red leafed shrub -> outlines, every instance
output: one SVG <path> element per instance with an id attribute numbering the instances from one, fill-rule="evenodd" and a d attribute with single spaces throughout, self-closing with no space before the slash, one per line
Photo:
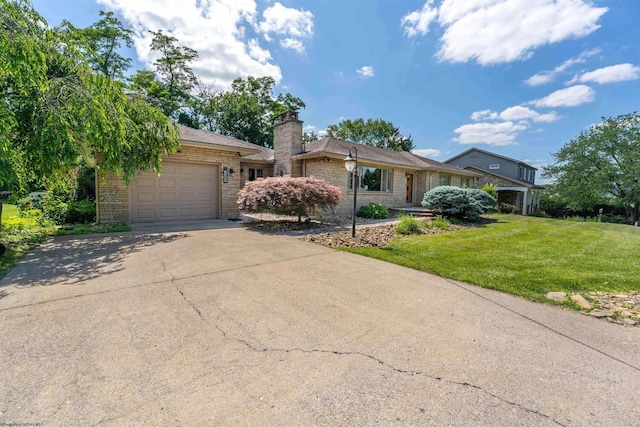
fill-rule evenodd
<path id="1" fill-rule="evenodd" d="M 293 178 L 289 176 L 273 177 L 247 182 L 238 195 L 238 202 L 239 208 L 251 212 L 271 212 L 275 214 L 298 216 L 299 222 L 304 214 L 304 216 L 320 211 L 334 208 L 343 199 L 339 188 L 322 180 L 311 177 L 305 177 Z"/>

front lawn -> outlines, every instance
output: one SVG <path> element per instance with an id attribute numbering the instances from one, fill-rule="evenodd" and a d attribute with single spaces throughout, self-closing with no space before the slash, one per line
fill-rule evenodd
<path id="1" fill-rule="evenodd" d="M 511 215 L 490 215 L 489 219 L 497 221 L 478 228 L 462 229 L 442 234 L 400 237 L 386 247 L 343 248 L 347 251 L 383 260 L 441 276 L 511 293 L 535 300 L 544 301 L 548 291 L 563 291 L 569 294 L 593 291 L 613 292 L 620 291 L 640 291 L 640 228 L 616 224 L 568 221 Z"/>

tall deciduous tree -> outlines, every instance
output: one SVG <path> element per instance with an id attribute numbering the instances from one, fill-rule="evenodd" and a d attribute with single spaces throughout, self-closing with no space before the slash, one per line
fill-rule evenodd
<path id="1" fill-rule="evenodd" d="M 177 46 L 178 41 L 175 37 L 165 34 L 160 30 L 156 32 L 150 31 L 154 35 L 150 49 L 157 52 L 161 55 L 154 63 L 158 75 L 161 83 L 156 91 L 150 95 L 155 96 L 160 102 L 163 112 L 169 117 L 176 119 L 183 108 L 190 106 L 191 98 L 191 93 L 199 82 L 190 65 L 198 56 L 197 52 L 189 47 Z"/>
<path id="2" fill-rule="evenodd" d="M 215 92 L 210 88 L 205 87 L 200 92 L 197 110 L 202 125 L 209 130 L 267 147 L 273 147 L 273 126 L 278 115 L 287 110 L 298 110 L 305 107 L 304 101 L 287 93 L 273 97 L 274 78 L 268 77 L 249 77 L 246 79 L 238 78 L 233 81 L 231 91 Z"/>
<path id="3" fill-rule="evenodd" d="M 133 42 L 132 37 L 133 31 L 125 27 L 121 21 L 111 12 L 100 11 L 101 19 L 85 29 L 79 30 L 79 32 L 84 38 L 89 48 L 87 60 L 93 69 L 100 72 L 106 76 L 116 80 L 124 78 L 124 73 L 129 69 L 132 59 L 123 57 L 119 52 L 119 49 L 124 46 L 133 47 Z"/>
<path id="4" fill-rule="evenodd" d="M 570 201 L 574 207 L 585 208 L 612 197 L 617 199 L 624 205 L 631 223 L 638 221 L 640 206 L 640 115 L 633 113 L 611 118 L 603 118 L 603 122 L 582 132 L 554 154 L 556 164 L 545 167 L 543 176 L 555 180 L 557 192 Z"/>
<path id="5" fill-rule="evenodd" d="M 410 151 L 415 148 L 411 136 L 406 137 L 400 134 L 399 128 L 395 126 L 391 122 L 380 119 L 367 119 L 359 118 L 354 120 L 347 119 L 343 120 L 337 124 L 332 124 L 327 127 L 327 136 L 344 140 L 360 144 L 369 145 L 396 151 Z"/>
<path id="6" fill-rule="evenodd" d="M 53 179 L 69 167 L 74 165 L 81 154 L 91 159 L 91 152 L 101 154 L 99 166 L 102 173 L 109 171 L 121 172 L 126 182 L 140 169 L 159 168 L 161 151 L 174 151 L 178 145 L 178 131 L 161 112 L 137 97 L 128 97 L 119 83 L 104 75 L 93 71 L 85 56 L 87 47 L 82 40 L 69 32 L 50 28 L 28 1 L 0 0 L 0 92 L 3 98 L 0 107 L 0 187 L 18 187 L 27 181 Z"/>

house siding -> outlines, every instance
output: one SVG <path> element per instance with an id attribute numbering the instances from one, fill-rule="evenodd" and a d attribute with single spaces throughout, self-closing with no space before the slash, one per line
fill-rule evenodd
<path id="1" fill-rule="evenodd" d="M 241 186 L 240 160 L 236 152 L 211 149 L 204 147 L 188 146 L 182 145 L 178 151 L 167 156 L 163 156 L 163 160 L 180 161 L 193 163 L 214 164 L 219 165 L 221 173 L 224 166 L 235 173 L 228 173 L 228 183 L 223 183 L 220 178 L 219 199 L 219 210 L 221 218 L 230 218 L 238 216 L 239 212 L 237 205 L 237 194 Z M 130 208 L 130 190 L 124 183 L 121 175 L 113 173 L 107 173 L 104 179 L 96 178 L 97 218 L 100 223 L 131 223 Z"/>
<path id="2" fill-rule="evenodd" d="M 528 181 L 533 184 L 535 181 L 535 169 L 526 165 L 503 158 L 495 156 L 490 154 L 477 151 L 471 151 L 445 163 L 462 168 L 469 166 L 474 166 L 493 171 L 501 175 L 514 179 L 525 180 L 524 177 L 519 177 L 518 173 L 520 165 L 526 170 L 530 170 L 530 173 L 533 178 Z M 491 169 L 491 165 L 499 165 L 499 169 Z"/>

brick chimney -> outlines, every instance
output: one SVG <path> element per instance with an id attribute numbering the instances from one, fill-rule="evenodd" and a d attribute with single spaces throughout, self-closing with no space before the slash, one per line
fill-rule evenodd
<path id="1" fill-rule="evenodd" d="M 293 161 L 290 156 L 303 152 L 302 136 L 303 132 L 303 122 L 298 119 L 298 112 L 289 110 L 279 115 L 276 123 L 274 126 L 274 176 L 290 175 L 294 177 L 301 176 L 301 161 Z"/>

